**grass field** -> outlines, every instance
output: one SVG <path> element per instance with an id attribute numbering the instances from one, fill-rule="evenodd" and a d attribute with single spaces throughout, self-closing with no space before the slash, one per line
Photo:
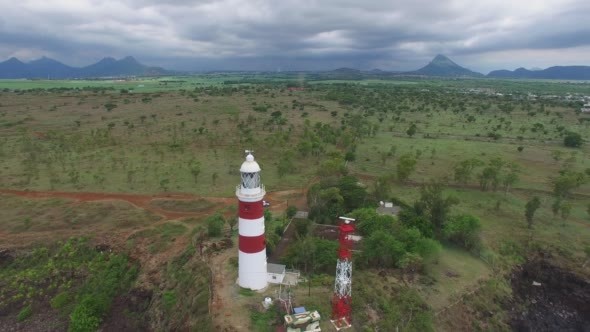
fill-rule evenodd
<path id="1" fill-rule="evenodd" d="M 372 192 L 376 179 L 395 176 L 400 158 L 406 154 L 416 158 L 416 170 L 404 181 L 387 182 L 392 196 L 410 204 L 419 197 L 419 186 L 431 180 L 446 180 L 445 194 L 459 198 L 452 212 L 472 214 L 481 220 L 484 251 L 478 256 L 445 243 L 437 262 L 428 264 L 423 279 L 406 285 L 395 271 L 360 270 L 354 279 L 377 286 L 355 288 L 364 304 L 382 292 L 381 310 L 393 316 L 397 312 L 427 309 L 418 321 L 404 323 L 417 329 L 432 321 L 450 330 L 453 323 L 433 314 L 489 278 L 496 278 L 498 270 L 515 263 L 509 259 L 531 242 L 578 262 L 584 261 L 584 248 L 590 245 L 590 182 L 574 188 L 567 201 L 571 208 L 566 216 L 552 214 L 552 180 L 564 170 L 583 173 L 590 169 L 590 116 L 577 113 L 582 95 L 590 96 L 589 83 L 533 81 L 400 79 L 351 81 L 318 79 L 307 84 L 305 75 L 283 74 L 274 76 L 232 73 L 119 81 L 0 81 L 0 189 L 59 192 L 137 194 L 140 198 L 82 201 L 61 198 L 25 199 L 9 194 L 0 195 L 0 235 L 11 246 L 22 247 L 86 234 L 115 245 L 143 263 L 136 283 L 149 288 L 163 281 L 165 288 L 156 290 L 156 306 L 149 309 L 157 321 L 152 326 L 181 329 L 194 324 L 211 324 L 205 317 L 203 291 L 209 281 L 206 266 L 188 247 L 205 228 L 204 218 L 218 210 L 229 216 L 226 203 L 210 197 L 234 197 L 244 149 L 252 149 L 263 170 L 262 179 L 267 191 L 304 190 L 331 171 L 326 161 L 346 158 L 346 170 Z M 495 157 L 519 170 L 518 180 L 506 189 L 481 191 L 476 175 Z M 328 317 L 333 278 L 319 276 L 312 286 L 312 297 L 303 286 L 296 290 L 299 299 Z M 454 180 L 455 168 L 461 161 L 475 157 L 483 163 L 466 183 Z M 527 228 L 524 216 L 525 203 L 533 196 L 539 196 L 542 205 L 535 215 L 534 229 Z M 569 131 L 579 133 L 585 142 L 580 148 L 564 147 L 564 135 Z M 250 312 L 251 297 L 240 294 L 237 309 Z M 199 284 L 198 303 L 192 303 L 186 294 L 197 294 L 191 283 Z M 370 320 L 375 317 L 370 305 L 361 316 Z M 165 316 L 170 314 L 189 325 L 177 325 Z M 186 319 L 195 308 L 200 305 L 199 317 Z M 184 268 L 196 272 L 194 278 L 177 271 Z M 289 90 L 289 85 L 305 83 L 303 90 Z M 177 193 L 191 194 L 181 199 L 166 198 Z M 406 301 L 396 306 L 387 305 L 401 297 Z M 416 131 L 410 136 L 408 129 L 414 124 Z"/>

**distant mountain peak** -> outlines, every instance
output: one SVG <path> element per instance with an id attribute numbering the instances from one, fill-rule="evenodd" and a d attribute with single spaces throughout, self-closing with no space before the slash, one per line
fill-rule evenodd
<path id="1" fill-rule="evenodd" d="M 445 61 L 449 61 L 453 62 L 446 56 L 441 54 L 437 54 L 433 59 L 431 62 L 438 62 Z"/>
<path id="2" fill-rule="evenodd" d="M 5 62 L 10 63 L 16 63 L 25 64 L 17 58 L 16 57 L 12 57 L 10 58 Z"/>
<path id="3" fill-rule="evenodd" d="M 452 77 L 482 77 L 483 75 L 479 73 L 472 71 L 457 64 L 447 57 L 441 54 L 437 54 L 426 66 L 414 71 L 406 74 L 419 75 L 431 76 Z"/>

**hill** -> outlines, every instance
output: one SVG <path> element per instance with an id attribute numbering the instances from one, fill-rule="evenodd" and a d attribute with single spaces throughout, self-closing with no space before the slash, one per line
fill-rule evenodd
<path id="1" fill-rule="evenodd" d="M 496 70 L 489 73 L 486 77 L 495 78 L 504 78 L 527 79 L 552 79 L 575 80 L 590 80 L 590 66 L 554 66 L 541 70 L 529 70 L 521 67 L 513 71 L 507 70 Z"/>
<path id="2" fill-rule="evenodd" d="M 415 71 L 407 72 L 403 74 L 410 75 L 436 76 L 443 77 L 483 77 L 484 75 L 470 70 L 459 65 L 454 62 L 447 57 L 439 54 L 427 65 Z"/>
<path id="3" fill-rule="evenodd" d="M 82 68 L 70 67 L 58 61 L 46 57 L 26 63 L 14 58 L 8 60 L 0 63 L 0 78 L 9 79 L 22 79 L 49 78 L 54 79 L 77 78 L 111 77 L 126 76 L 156 76 L 173 74 L 171 72 L 159 67 L 152 67 L 146 66 L 138 62 L 135 58 L 129 56 L 119 60 L 109 57 L 107 57 L 94 64 Z"/>

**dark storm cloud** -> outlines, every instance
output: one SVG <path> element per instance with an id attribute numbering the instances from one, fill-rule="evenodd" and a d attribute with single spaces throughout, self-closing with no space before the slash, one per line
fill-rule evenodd
<path id="1" fill-rule="evenodd" d="M 452 0 L 431 1 L 421 0 L 375 1 L 341 0 L 282 0 L 207 0 L 193 1 L 171 0 L 129 0 L 125 1 L 87 0 L 34 0 L 17 2 L 0 0 L 0 59 L 15 56 L 27 60 L 47 55 L 72 65 L 84 65 L 106 56 L 132 55 L 149 64 L 160 65 L 176 69 L 251 69 L 256 70 L 293 69 L 327 69 L 345 66 L 368 69 L 376 67 L 401 70 L 418 68 L 439 52 L 455 57 L 474 69 L 487 68 L 490 63 L 511 67 L 529 64 L 528 57 L 547 61 L 556 50 L 562 50 L 568 55 L 556 60 L 573 61 L 587 59 L 590 46 L 590 26 L 586 18 L 590 5 L 584 0 L 533 0 L 525 2 L 502 0 L 484 0 L 480 1 Z"/>

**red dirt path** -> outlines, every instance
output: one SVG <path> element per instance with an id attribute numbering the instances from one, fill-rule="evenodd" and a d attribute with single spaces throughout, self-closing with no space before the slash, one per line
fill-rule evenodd
<path id="1" fill-rule="evenodd" d="M 14 195 L 26 198 L 36 199 L 41 198 L 63 198 L 70 199 L 82 202 L 96 201 L 115 200 L 125 201 L 137 207 L 154 213 L 160 215 L 169 220 L 187 217 L 201 216 L 209 213 L 213 210 L 218 209 L 219 205 L 228 206 L 237 203 L 236 198 L 230 197 L 205 197 L 191 194 L 179 193 L 148 195 L 120 193 L 75 192 L 43 191 L 32 191 L 5 189 L 0 189 L 0 193 Z M 157 199 L 182 200 L 187 200 L 204 199 L 216 204 L 213 208 L 209 208 L 201 211 L 191 212 L 171 211 L 154 206 L 151 202 Z M 290 195 L 302 194 L 302 190 L 287 190 L 267 193 L 266 199 L 272 203 L 271 210 L 274 212 L 285 209 Z M 301 200 L 293 200 L 288 204 L 299 205 Z"/>

